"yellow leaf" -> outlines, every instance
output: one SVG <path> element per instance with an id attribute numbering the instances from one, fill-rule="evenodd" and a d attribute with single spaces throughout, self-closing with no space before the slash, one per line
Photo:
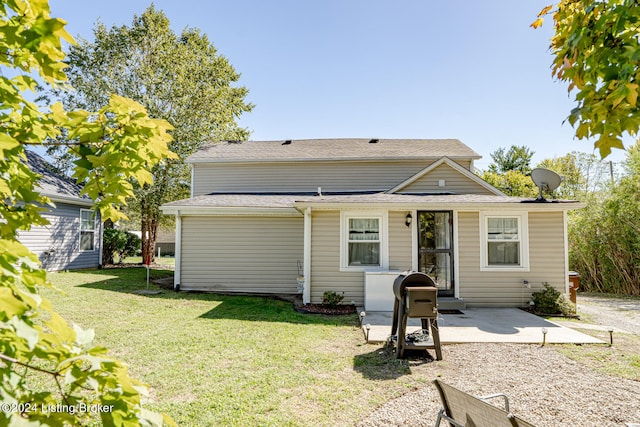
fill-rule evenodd
<path id="1" fill-rule="evenodd" d="M 543 18 L 539 17 L 531 24 L 530 23 L 530 27 L 534 28 L 535 29 L 539 28 L 543 24 L 544 20 Z"/>
<path id="2" fill-rule="evenodd" d="M 541 10 L 537 16 L 540 17 L 547 14 L 552 8 L 553 6 L 553 4 L 545 7 Z"/>

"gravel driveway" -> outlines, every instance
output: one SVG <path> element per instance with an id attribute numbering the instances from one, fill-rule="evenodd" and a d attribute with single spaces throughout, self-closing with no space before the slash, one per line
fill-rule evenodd
<path id="1" fill-rule="evenodd" d="M 460 344 L 443 347 L 444 361 L 421 365 L 427 378 L 437 378 L 473 395 L 484 395 L 504 391 L 509 397 L 513 413 L 539 427 L 574 426 L 623 426 L 627 423 L 640 423 L 640 382 L 606 375 L 595 371 L 562 355 L 551 346 L 504 344 Z M 436 390 L 432 384 L 384 404 L 356 424 L 360 427 L 397 426 L 433 426 L 441 404 Z M 590 320 L 606 326 L 614 326 L 640 335 L 640 301 L 622 300 L 578 295 L 579 312 L 589 313 Z"/>
<path id="2" fill-rule="evenodd" d="M 578 313 L 587 315 L 589 320 L 604 326 L 611 326 L 636 334 L 640 335 L 640 300 L 636 299 L 633 300 L 620 298 L 608 297 L 589 296 L 578 294 L 577 300 L 578 306 Z"/>

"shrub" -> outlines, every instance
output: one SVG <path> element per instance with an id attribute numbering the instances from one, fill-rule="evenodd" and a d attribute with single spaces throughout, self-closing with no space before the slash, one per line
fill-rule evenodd
<path id="1" fill-rule="evenodd" d="M 543 283 L 544 289 L 533 293 L 532 295 L 532 299 L 535 305 L 534 309 L 536 313 L 545 314 L 556 314 L 571 315 L 575 314 L 575 307 L 567 300 L 566 296 L 562 294 L 554 288 L 549 283 L 545 282 Z"/>
<path id="2" fill-rule="evenodd" d="M 323 295 L 323 303 L 332 307 L 339 305 L 343 300 L 344 298 L 344 292 L 341 294 L 339 294 L 334 291 L 326 291 Z"/>
<path id="3" fill-rule="evenodd" d="M 114 255 L 118 255 L 120 263 L 126 257 L 135 255 L 140 248 L 140 238 L 135 234 L 122 230 L 111 228 L 104 228 L 103 243 L 105 250 L 110 256 L 105 257 L 105 263 L 113 263 L 113 259 Z"/>

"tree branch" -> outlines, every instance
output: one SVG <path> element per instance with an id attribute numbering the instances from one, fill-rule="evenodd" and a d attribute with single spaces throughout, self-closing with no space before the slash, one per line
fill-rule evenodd
<path id="1" fill-rule="evenodd" d="M 57 377 L 61 375 L 61 374 L 55 371 L 53 371 L 37 367 L 20 361 L 16 359 L 1 353 L 0 354 L 0 359 L 9 362 L 31 369 L 41 372 L 46 373 L 55 377 Z"/>

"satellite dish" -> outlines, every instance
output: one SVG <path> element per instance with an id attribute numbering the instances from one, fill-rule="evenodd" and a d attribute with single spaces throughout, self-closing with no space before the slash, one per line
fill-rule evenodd
<path id="1" fill-rule="evenodd" d="M 550 170 L 541 168 L 537 168 L 532 170 L 531 177 L 534 182 L 538 187 L 540 192 L 538 197 L 535 201 L 546 201 L 543 195 L 543 191 L 547 191 L 549 192 L 555 190 L 562 183 L 562 178 L 556 173 Z"/>

